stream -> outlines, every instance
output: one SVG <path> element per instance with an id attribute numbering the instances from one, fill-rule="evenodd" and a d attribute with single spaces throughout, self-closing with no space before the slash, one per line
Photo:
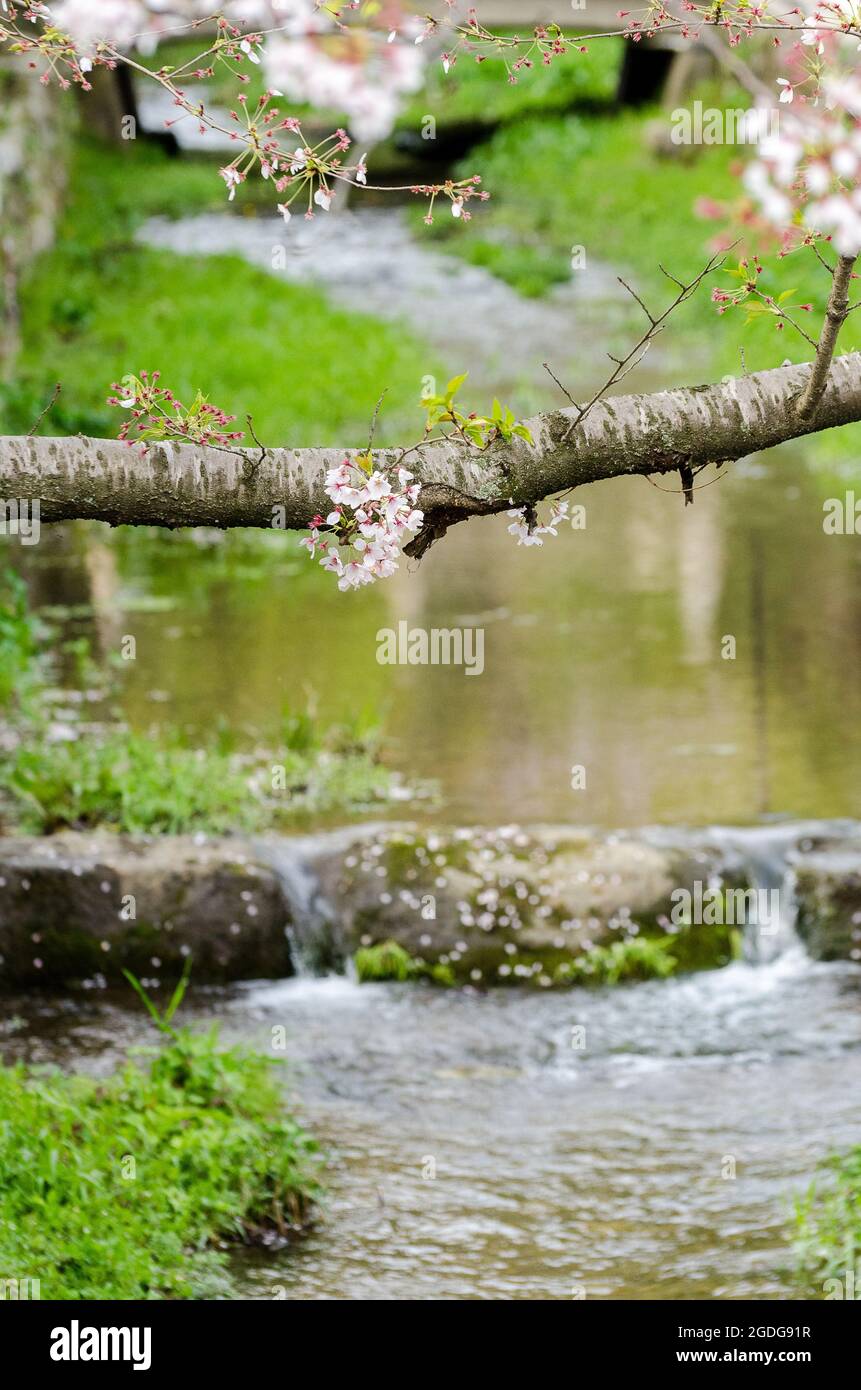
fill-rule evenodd
<path id="1" fill-rule="evenodd" d="M 739 465 L 688 509 L 639 478 L 589 488 L 586 530 L 563 535 L 536 553 L 516 550 L 501 521 L 460 528 L 416 570 L 344 599 L 285 536 L 109 536 L 101 527 L 58 527 L 21 560 L 35 602 L 104 655 L 130 630 L 147 658 L 125 669 L 113 707 L 134 728 L 169 722 L 193 737 L 210 733 L 214 709 L 253 747 L 272 738 L 285 703 L 299 708 L 311 690 L 323 721 L 366 707 L 385 710 L 386 757 L 393 767 L 437 782 L 447 823 L 561 822 L 614 826 L 727 824 L 765 885 L 784 880 L 782 817 L 861 817 L 856 751 L 861 720 L 861 634 L 857 546 L 822 533 L 822 498 L 855 468 L 849 447 L 823 480 L 803 444 Z M 567 992 L 459 991 L 310 977 L 191 992 L 186 1017 L 221 1021 L 224 1037 L 268 1050 L 273 1026 L 286 1026 L 292 1090 L 302 1115 L 332 1156 L 329 1199 L 315 1227 L 284 1250 L 239 1251 L 234 1263 L 241 1296 L 260 1299 L 781 1298 L 797 1296 L 788 1241 L 792 1197 L 807 1186 L 820 1157 L 859 1140 L 857 1098 L 861 1076 L 861 969 L 855 964 L 813 964 L 786 922 L 770 953 L 703 975 L 632 986 Z M 539 363 L 575 322 L 582 336 L 618 297 L 607 274 L 526 306 L 485 272 L 446 261 L 445 295 L 434 305 L 441 253 L 414 248 L 399 214 L 342 212 L 315 242 L 299 223 L 286 274 L 324 285 L 336 300 L 419 327 L 432 346 L 476 362 L 482 381 L 534 408 L 557 398 Z M 0 1001 L 3 1054 L 104 1071 L 147 1031 L 138 1011 L 110 992 L 59 998 L 46 994 Z M 487 670 L 476 682 L 449 668 L 382 667 L 376 660 L 376 632 L 404 618 L 427 627 L 475 624 L 486 629 Z M 175 250 L 236 251 L 264 267 L 271 261 L 272 223 L 224 216 L 147 223 L 145 240 Z M 571 764 L 588 767 L 587 788 L 571 791 Z M 725 633 L 738 639 L 734 665 L 719 658 Z M 83 722 L 89 715 L 71 702 L 57 716 Z M 559 367 L 577 363 L 576 345 L 559 352 Z"/>
<path id="2" fill-rule="evenodd" d="M 813 964 L 786 925 L 778 955 L 676 980 L 573 992 L 460 991 L 309 977 L 193 991 L 183 1013 L 202 1024 L 218 1017 L 224 1039 L 270 1051 L 274 1028 L 285 1028 L 290 1090 L 302 1115 L 331 1155 L 327 1200 L 313 1228 L 281 1249 L 241 1249 L 232 1260 L 239 1296 L 254 1299 L 645 1299 L 798 1297 L 789 1248 L 792 1198 L 806 1188 L 817 1160 L 858 1140 L 857 1096 L 861 1078 L 861 968 L 854 964 Z M 0 1003 L 0 1035 L 5 1055 L 105 1073 L 131 1045 L 151 1040 L 139 1010 L 97 991 L 75 997 L 30 996 Z"/>

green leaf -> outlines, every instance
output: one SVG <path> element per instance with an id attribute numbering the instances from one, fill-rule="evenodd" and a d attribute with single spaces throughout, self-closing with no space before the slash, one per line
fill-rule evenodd
<path id="1" fill-rule="evenodd" d="M 122 972 L 140 998 L 157 1028 L 161 1031 L 166 1031 L 160 1014 L 136 977 L 127 969 L 123 968 Z"/>
<path id="2" fill-rule="evenodd" d="M 183 999 L 187 989 L 191 971 L 192 963 L 191 955 L 185 961 L 182 974 L 163 1016 L 165 1023 L 169 1024 L 172 1020 Z"/>

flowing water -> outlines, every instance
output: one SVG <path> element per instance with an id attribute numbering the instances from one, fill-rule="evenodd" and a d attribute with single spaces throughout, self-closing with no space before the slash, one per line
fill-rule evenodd
<path id="1" fill-rule="evenodd" d="M 303 1116 L 332 1154 L 328 1200 L 314 1229 L 282 1249 L 240 1251 L 233 1263 L 241 1296 L 254 1299 L 591 1298 L 797 1298 L 788 1243 L 792 1196 L 805 1189 L 818 1158 L 858 1140 L 857 1094 L 861 1080 L 861 968 L 851 964 L 813 964 L 789 933 L 780 954 L 765 964 L 739 962 L 723 970 L 666 982 L 557 993 L 451 991 L 306 977 L 192 994 L 187 1017 L 222 1022 L 224 1037 L 270 1050 L 275 1029 L 285 1029 L 293 1092 Z M 3 1053 L 105 1072 L 126 1047 L 145 1038 L 145 1021 L 110 996 L 5 1000 L 0 1008 Z"/>
<path id="2" fill-rule="evenodd" d="M 209 734 L 216 709 L 251 747 L 271 743 L 284 705 L 301 706 L 312 692 L 323 721 L 370 707 L 385 712 L 386 758 L 408 774 L 437 780 L 447 821 L 760 826 L 719 832 L 765 887 L 785 882 L 786 817 L 860 817 L 861 637 L 858 539 L 822 533 L 822 500 L 852 483 L 850 434 L 842 455 L 815 469 L 809 444 L 739 465 L 688 508 L 642 479 L 618 480 L 586 490 L 587 525 L 529 553 L 516 550 L 501 521 L 460 527 L 420 566 L 366 592 L 342 597 L 285 536 L 108 534 L 102 527 L 54 527 L 22 560 L 34 600 L 103 656 L 134 632 L 140 659 L 121 670 L 112 708 L 134 726 L 177 724 L 193 738 Z M 240 1255 L 236 1269 L 245 1295 L 260 1298 L 573 1298 L 787 1297 L 793 1293 L 786 1233 L 790 1202 L 825 1153 L 860 1139 L 856 1100 L 861 1073 L 861 973 L 856 965 L 813 965 L 794 939 L 790 914 L 768 945 L 723 971 L 667 982 L 572 993 L 456 992 L 308 977 L 192 994 L 190 1014 L 222 1019 L 226 1035 L 268 1048 L 273 1026 L 286 1025 L 294 1088 L 307 1121 L 334 1155 L 330 1201 L 317 1227 L 287 1250 Z M 5 1053 L 104 1070 L 145 1028 L 138 1016 L 107 995 L 4 1000 Z M 563 308 L 578 325 L 576 294 L 530 309 L 522 339 L 513 341 L 511 293 L 500 287 L 486 297 L 484 371 L 541 405 L 549 388 L 532 356 L 560 335 Z M 487 667 L 479 680 L 453 668 L 380 666 L 376 634 L 404 619 L 419 627 L 482 626 Z M 428 318 L 428 334 L 473 342 L 476 314 Z M 400 303 L 415 318 L 427 296 L 426 263 L 416 258 Z M 234 226 L 242 252 L 260 264 L 273 235 L 267 228 Z M 306 249 L 296 274 L 323 278 L 331 259 Z M 314 885 L 299 873 L 287 886 L 303 912 L 311 911 Z M 358 291 L 349 255 L 332 293 L 347 299 Z M 451 298 L 480 292 L 474 276 L 456 274 Z M 384 243 L 393 261 L 406 253 L 396 222 Z M 571 791 L 572 764 L 587 767 L 587 789 Z M 57 717 L 80 723 L 84 706 L 68 701 Z M 177 244 L 178 230 L 150 226 L 148 236 Z M 213 227 L 184 228 L 195 251 Z M 727 634 L 737 643 L 734 660 L 720 655 Z M 341 221 L 348 253 L 353 224 Z"/>

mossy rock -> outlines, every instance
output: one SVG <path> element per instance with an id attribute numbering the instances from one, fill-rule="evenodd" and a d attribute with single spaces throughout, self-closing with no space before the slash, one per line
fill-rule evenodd
<path id="1" fill-rule="evenodd" d="M 123 967 L 147 978 L 176 975 L 190 955 L 197 981 L 215 982 L 241 978 L 280 977 L 293 973 L 287 931 L 289 915 L 277 876 L 243 850 L 242 843 L 203 837 L 134 837 L 70 832 L 51 837 L 0 839 L 0 988 L 43 983 L 63 984 L 98 977 L 120 979 Z"/>
<path id="2" fill-rule="evenodd" d="M 799 855 L 795 863 L 797 916 L 797 930 L 811 955 L 818 960 L 861 959 L 861 852 L 857 846 L 846 846 Z"/>
<path id="3" fill-rule="evenodd" d="M 731 927 L 675 927 L 671 919 L 673 889 L 689 886 L 697 876 L 719 881 L 716 852 L 698 854 L 656 845 L 635 836 L 597 835 L 581 830 L 507 827 L 501 830 L 465 829 L 443 833 L 414 828 L 382 829 L 317 861 L 322 896 L 328 906 L 332 959 L 337 964 L 384 943 L 397 943 L 409 959 L 429 969 L 439 965 L 459 983 L 554 985 L 574 981 L 577 971 L 572 965 L 596 951 L 616 949 L 618 955 L 630 941 L 625 978 L 635 974 L 664 973 L 659 962 L 669 959 L 675 972 L 727 965 L 738 952 L 738 940 Z M 667 937 L 667 955 L 644 944 Z"/>

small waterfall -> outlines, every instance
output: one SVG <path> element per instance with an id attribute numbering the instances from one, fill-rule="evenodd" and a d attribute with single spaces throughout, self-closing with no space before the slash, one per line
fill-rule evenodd
<path id="1" fill-rule="evenodd" d="M 792 948 L 802 949 L 795 928 L 797 914 L 796 877 L 791 861 L 792 852 L 807 838 L 823 834 L 823 823 L 789 822 L 766 826 L 745 828 L 713 827 L 707 833 L 706 840 L 720 850 L 728 870 L 740 872 L 749 887 L 743 926 L 743 957 L 749 964 L 769 964 Z"/>
<path id="2" fill-rule="evenodd" d="M 332 964 L 334 914 L 320 891 L 319 880 L 312 863 L 325 844 L 331 846 L 331 836 L 304 836 L 257 839 L 254 846 L 260 857 L 276 874 L 290 911 L 290 921 L 286 930 L 295 974 L 299 976 L 318 975 Z"/>
<path id="3" fill-rule="evenodd" d="M 723 879 L 725 890 L 726 921 L 739 925 L 742 932 L 742 955 L 750 965 L 768 965 L 789 952 L 807 954 L 796 932 L 797 909 L 795 860 L 798 856 L 824 842 L 853 842 L 861 854 L 861 825 L 853 820 L 803 821 L 796 820 L 749 827 L 714 826 L 700 830 L 680 830 L 668 827 L 654 827 L 637 833 L 656 846 L 684 851 L 698 857 L 703 850 L 718 861 L 713 865 L 709 888 L 718 888 Z"/>
<path id="4" fill-rule="evenodd" d="M 254 848 L 261 861 L 266 863 L 277 876 L 290 911 L 290 923 L 287 928 L 294 973 L 300 976 L 316 976 L 329 973 L 343 962 L 343 947 L 339 935 L 337 916 L 322 888 L 318 868 L 325 861 L 331 863 L 362 839 L 375 834 L 381 829 L 378 823 L 365 824 L 312 834 L 289 836 L 266 836 L 255 839 Z"/>

